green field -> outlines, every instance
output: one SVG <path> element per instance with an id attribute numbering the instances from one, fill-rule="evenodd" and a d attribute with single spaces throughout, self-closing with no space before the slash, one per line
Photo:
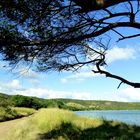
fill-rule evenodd
<path id="1" fill-rule="evenodd" d="M 81 117 L 76 116 L 75 114 L 69 111 L 60 109 L 54 109 L 49 108 L 51 109 L 41 109 L 34 114 L 28 117 L 23 118 L 11 121 L 5 122 L 0 123 L 0 136 L 2 140 L 96 140 L 94 139 L 101 140 L 105 140 L 103 139 L 112 140 L 139 140 L 140 138 L 140 127 L 135 126 L 127 125 L 123 123 L 108 121 L 102 120 L 92 119 Z"/>

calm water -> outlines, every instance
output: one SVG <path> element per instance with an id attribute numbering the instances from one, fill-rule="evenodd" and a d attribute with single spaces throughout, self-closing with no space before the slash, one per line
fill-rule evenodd
<path id="1" fill-rule="evenodd" d="M 110 111 L 106 110 L 108 111 L 75 111 L 76 114 L 82 116 L 86 116 L 94 118 L 103 118 L 107 120 L 114 120 L 124 122 L 130 124 L 135 124 L 140 126 L 140 110 L 130 110 L 132 111 L 128 110 L 130 111 L 124 110 L 108 110 Z"/>

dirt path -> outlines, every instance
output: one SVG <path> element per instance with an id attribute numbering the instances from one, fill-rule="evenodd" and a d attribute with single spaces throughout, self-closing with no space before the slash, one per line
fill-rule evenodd
<path id="1" fill-rule="evenodd" d="M 6 135 L 13 129 L 15 128 L 17 124 L 18 124 L 22 121 L 28 118 L 29 117 L 24 117 L 22 118 L 9 121 L 3 122 L 0 123 L 0 140 L 5 140 Z"/>

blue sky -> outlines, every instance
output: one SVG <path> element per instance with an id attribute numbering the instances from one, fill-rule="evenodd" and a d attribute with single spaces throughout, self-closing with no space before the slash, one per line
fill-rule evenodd
<path id="1" fill-rule="evenodd" d="M 6 63 L 1 61 L 0 64 L 0 92 L 9 94 L 11 95 L 16 94 L 20 94 L 28 96 L 35 96 L 43 98 L 66 98 L 94 100 L 102 100 L 125 101 L 140 101 L 140 89 L 136 89 L 131 87 L 127 85 L 122 84 L 118 90 L 117 88 L 120 82 L 118 80 L 107 78 L 102 75 L 98 75 L 93 73 L 86 67 L 76 73 L 69 72 L 65 72 L 59 73 L 60 72 L 42 73 L 38 73 L 21 65 L 15 69 L 11 71 L 11 69 L 7 67 L 3 67 Z M 108 65 L 104 68 L 115 74 L 117 74 L 124 77 L 131 81 L 140 82 L 140 72 L 139 74 L 140 68 L 140 37 L 130 39 L 116 43 L 116 39 L 118 36 L 110 33 L 114 43 L 111 46 L 107 52 L 106 60 Z M 119 28 L 118 30 L 122 32 L 127 35 L 128 34 L 132 34 L 140 31 L 138 30 L 134 30 L 126 28 Z"/>
<path id="2" fill-rule="evenodd" d="M 114 79 L 107 78 L 102 75 L 95 74 L 86 67 L 79 71 L 74 73 L 70 72 L 64 72 L 38 73 L 32 70 L 20 65 L 18 68 L 11 71 L 9 67 L 2 67 L 6 64 L 2 61 L 0 64 L 0 92 L 5 93 L 12 95 L 15 94 L 19 94 L 29 96 L 35 96 L 43 98 L 63 98 L 82 99 L 103 100 L 126 101 L 140 101 L 140 89 L 135 89 L 129 86 L 122 84 L 120 88 L 118 89 L 119 81 Z M 104 68 L 115 74 L 118 74 L 123 76 L 130 80 L 140 82 L 140 76 L 139 72 L 140 68 L 140 47 L 139 38 L 135 38 L 127 41 L 123 41 L 117 44 L 113 44 L 107 52 L 106 58 L 108 65 Z"/>

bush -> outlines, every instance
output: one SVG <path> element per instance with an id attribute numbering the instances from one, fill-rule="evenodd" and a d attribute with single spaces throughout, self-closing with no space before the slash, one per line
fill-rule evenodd
<path id="1" fill-rule="evenodd" d="M 15 107 L 26 107 L 31 108 L 38 109 L 42 107 L 42 104 L 36 99 L 32 97 L 30 97 L 19 95 L 15 95 L 14 97 L 13 95 L 11 99 Z"/>
<path id="2" fill-rule="evenodd" d="M 34 111 L 36 110 L 29 108 L 23 108 L 19 107 L 21 108 L 16 108 L 4 107 L 0 107 L 0 122 L 11 120 L 23 117 L 28 116 L 36 112 Z"/>
<path id="3" fill-rule="evenodd" d="M 16 111 L 17 110 L 13 110 L 9 107 L 0 107 L 0 122 L 14 119 L 19 117 L 19 116 Z"/>

